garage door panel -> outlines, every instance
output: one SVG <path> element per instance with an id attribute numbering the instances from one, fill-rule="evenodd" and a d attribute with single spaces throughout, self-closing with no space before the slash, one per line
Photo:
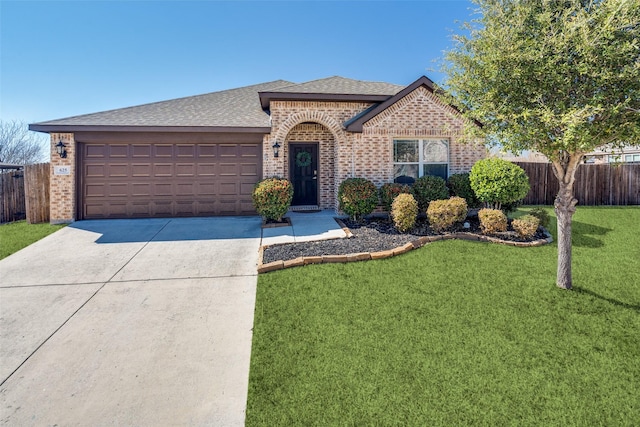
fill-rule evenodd
<path id="1" fill-rule="evenodd" d="M 104 184 L 95 184 L 93 185 L 87 185 L 86 188 L 85 193 L 86 191 L 86 197 L 90 198 L 99 197 L 101 198 L 105 196 L 105 189 L 106 185 Z"/>
<path id="2" fill-rule="evenodd" d="M 176 153 L 177 157 L 182 158 L 195 158 L 196 156 L 196 149 L 194 145 L 190 144 L 189 145 L 183 144 L 178 144 L 176 147 Z"/>
<path id="3" fill-rule="evenodd" d="M 173 215 L 173 202 L 169 201 L 157 201 L 153 203 L 153 208 L 154 216 L 168 217 Z"/>
<path id="4" fill-rule="evenodd" d="M 251 182 L 245 182 L 239 184 L 239 195 L 243 196 L 247 196 L 251 197 L 252 196 L 255 183 Z"/>
<path id="5" fill-rule="evenodd" d="M 164 144 L 160 144 L 158 145 L 154 145 L 155 155 L 156 158 L 172 158 L 173 156 L 173 150 L 174 146 L 172 145 Z"/>
<path id="6" fill-rule="evenodd" d="M 222 163 L 218 165 L 219 176 L 224 177 L 234 177 L 238 175 L 238 165 L 235 163 Z"/>
<path id="7" fill-rule="evenodd" d="M 197 186 L 197 192 L 199 195 L 208 196 L 212 196 L 216 195 L 217 191 L 215 182 L 211 182 L 205 183 L 200 182 L 196 184 Z"/>
<path id="8" fill-rule="evenodd" d="M 155 163 L 154 166 L 154 176 L 157 177 L 172 177 L 174 173 L 173 163 Z"/>
<path id="9" fill-rule="evenodd" d="M 239 165 L 240 175 L 245 176 L 257 177 L 258 175 L 258 165 L 254 163 L 243 163 Z"/>
<path id="10" fill-rule="evenodd" d="M 209 143 L 205 144 L 178 143 L 174 144 L 124 143 L 105 144 L 101 143 L 82 144 L 81 170 L 85 173 L 81 178 L 82 186 L 79 203 L 82 218 L 164 217 L 177 216 L 201 216 L 255 214 L 251 196 L 255 183 L 260 179 L 262 152 L 260 144 Z"/>
<path id="11" fill-rule="evenodd" d="M 158 197 L 167 196 L 172 196 L 174 193 L 173 184 L 171 183 L 153 183 L 153 192 L 154 196 Z"/>
<path id="12" fill-rule="evenodd" d="M 195 195 L 195 184 L 193 183 L 187 183 L 181 182 L 175 184 L 175 195 L 178 196 L 191 196 Z"/>
<path id="13" fill-rule="evenodd" d="M 152 165 L 149 163 L 133 163 L 131 166 L 131 176 L 136 177 L 150 177 L 151 175 Z"/>
<path id="14" fill-rule="evenodd" d="M 217 156 L 217 150 L 218 146 L 215 144 L 203 144 L 197 146 L 198 152 L 198 156 L 202 158 L 206 158 L 207 157 L 212 158 Z"/>
<path id="15" fill-rule="evenodd" d="M 109 153 L 108 156 L 110 158 L 129 158 L 129 146 L 124 144 L 104 145 L 100 144 Z M 87 150 L 89 152 L 90 145 Z"/>
<path id="16" fill-rule="evenodd" d="M 130 216 L 147 217 L 151 216 L 151 205 L 147 202 L 142 201 L 140 202 L 130 202 Z"/>
<path id="17" fill-rule="evenodd" d="M 152 194 L 151 193 L 151 183 L 147 183 L 135 182 L 130 185 L 131 190 L 130 194 L 134 197 L 145 197 L 150 198 Z"/>
<path id="18" fill-rule="evenodd" d="M 105 177 L 105 172 L 106 168 L 104 164 L 90 164 L 85 166 L 84 170 L 85 176 L 92 177 Z"/>
<path id="19" fill-rule="evenodd" d="M 197 173 L 198 177 L 212 177 L 216 175 L 216 164 L 212 163 L 201 163 L 197 165 Z"/>
<path id="20" fill-rule="evenodd" d="M 90 159 L 104 159 L 107 155 L 105 149 L 106 146 L 103 144 L 97 144 L 90 147 L 88 147 L 86 151 L 85 156 Z"/>
<path id="21" fill-rule="evenodd" d="M 176 176 L 181 177 L 194 177 L 195 175 L 196 166 L 192 163 L 180 163 L 175 166 L 176 172 Z"/>
<path id="22" fill-rule="evenodd" d="M 122 198 L 127 197 L 129 190 L 128 191 L 129 183 L 110 183 L 106 185 L 108 191 L 106 195 L 109 197 L 120 197 Z"/>
<path id="23" fill-rule="evenodd" d="M 129 176 L 129 165 L 120 163 L 110 163 L 103 165 L 94 165 L 96 168 L 100 166 L 102 167 L 103 171 L 104 176 L 104 170 L 108 170 L 107 175 L 112 178 L 125 178 Z M 99 176 L 96 169 L 96 176 Z M 92 175 L 91 173 L 87 175 Z"/>
<path id="24" fill-rule="evenodd" d="M 143 145 L 133 144 L 132 146 L 131 144 L 132 152 L 132 157 L 137 158 L 151 158 L 152 147 L 149 145 Z"/>

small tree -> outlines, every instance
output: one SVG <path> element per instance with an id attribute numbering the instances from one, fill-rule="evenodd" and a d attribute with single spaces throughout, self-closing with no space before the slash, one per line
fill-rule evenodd
<path id="1" fill-rule="evenodd" d="M 494 209 L 502 209 L 503 205 L 513 203 L 524 198 L 528 192 L 530 188 L 528 177 L 522 168 L 512 163 L 502 159 L 496 158 L 488 158 L 480 160 L 474 164 L 469 175 L 470 184 L 478 199 L 484 203 L 486 207 Z"/>
<path id="2" fill-rule="evenodd" d="M 558 224 L 558 257 L 557 286 L 567 289 L 572 288 L 571 257 L 571 224 L 577 201 L 574 196 L 575 173 L 585 153 L 605 144 L 621 147 L 640 140 L 640 56 L 639 51 L 640 29 L 640 2 L 636 0 L 473 0 L 479 7 L 478 18 L 463 26 L 464 35 L 455 36 L 456 46 L 446 54 L 445 72 L 448 76 L 445 85 L 450 98 L 468 119 L 481 121 L 483 127 L 467 125 L 467 138 L 481 137 L 500 142 L 507 150 L 515 153 L 531 150 L 543 153 L 552 163 L 560 187 L 554 203 Z"/>

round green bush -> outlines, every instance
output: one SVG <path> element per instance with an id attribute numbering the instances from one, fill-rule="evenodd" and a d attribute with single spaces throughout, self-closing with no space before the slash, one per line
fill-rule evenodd
<path id="1" fill-rule="evenodd" d="M 366 215 L 370 214 L 376 208 L 378 201 L 378 192 L 374 184 L 369 180 L 362 178 L 348 178 L 340 184 L 338 192 L 339 208 L 356 221 Z"/>
<path id="2" fill-rule="evenodd" d="M 391 216 L 398 231 L 404 233 L 408 231 L 414 227 L 418 213 L 418 205 L 413 195 L 405 193 L 398 195 L 392 202 Z"/>
<path id="3" fill-rule="evenodd" d="M 469 173 L 460 173 L 458 174 L 453 174 L 448 178 L 447 185 L 452 196 L 462 197 L 466 200 L 468 207 L 477 207 L 480 203 L 471 187 L 469 176 Z"/>
<path id="4" fill-rule="evenodd" d="M 392 204 L 394 200 L 398 195 L 403 194 L 413 194 L 413 190 L 409 185 L 397 183 L 385 183 L 380 187 L 379 192 L 380 201 L 385 211 L 390 212 Z"/>
<path id="5" fill-rule="evenodd" d="M 436 176 L 426 175 L 417 179 L 413 185 L 413 191 L 421 212 L 425 212 L 430 202 L 434 200 L 441 200 L 448 199 L 449 195 L 449 192 L 446 186 L 446 181 L 440 177 Z"/>
<path id="6" fill-rule="evenodd" d="M 505 205 L 516 202 L 524 198 L 528 192 L 530 187 L 528 177 L 522 168 L 508 161 L 497 158 L 488 158 L 477 161 L 472 168 L 469 177 L 471 186 L 477 197 L 480 201 L 485 203 L 485 206 L 500 209 Z"/>
<path id="7" fill-rule="evenodd" d="M 257 212 L 269 220 L 281 221 L 283 216 L 289 209 L 293 196 L 293 187 L 290 181 L 286 179 L 274 178 L 267 178 L 257 183 L 254 187 L 252 195 L 254 206 Z"/>

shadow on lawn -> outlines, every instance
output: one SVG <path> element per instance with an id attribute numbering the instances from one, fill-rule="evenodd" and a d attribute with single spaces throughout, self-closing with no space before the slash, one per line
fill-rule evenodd
<path id="1" fill-rule="evenodd" d="M 588 289 L 583 288 L 579 287 L 573 287 L 574 292 L 585 294 L 602 300 L 610 303 L 616 306 L 624 308 L 633 310 L 640 313 L 640 305 L 636 305 L 623 302 L 615 299 L 609 298 L 594 292 Z"/>
<path id="2" fill-rule="evenodd" d="M 599 238 L 594 236 L 605 236 L 608 232 L 613 231 L 612 229 L 575 221 L 572 221 L 572 244 L 577 247 L 599 248 L 604 246 L 604 242 Z"/>

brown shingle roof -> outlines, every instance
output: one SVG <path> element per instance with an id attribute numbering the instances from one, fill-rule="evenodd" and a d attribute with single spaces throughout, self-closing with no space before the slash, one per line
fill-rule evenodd
<path id="1" fill-rule="evenodd" d="M 242 128 L 270 128 L 269 116 L 260 106 L 258 92 L 292 85 L 292 82 L 279 80 L 271 82 L 194 96 L 95 113 L 42 122 L 30 125 L 31 130 L 54 131 L 58 128 L 87 127 L 204 127 L 223 128 L 235 127 Z"/>
<path id="2" fill-rule="evenodd" d="M 401 91 L 404 86 L 381 82 L 370 82 L 334 76 L 298 84 L 283 80 L 269 82 L 233 89 L 130 107 L 36 123 L 29 126 L 31 130 L 47 132 L 66 131 L 111 131 L 116 130 L 139 131 L 165 130 L 184 131 L 221 131 L 268 132 L 270 128 L 269 114 L 267 110 L 271 99 L 295 99 L 382 102 Z"/>
<path id="3" fill-rule="evenodd" d="M 303 93 L 326 94 L 372 95 L 385 95 L 390 96 L 395 94 L 404 88 L 404 86 L 392 84 L 384 82 L 375 82 L 355 80 L 337 76 L 327 78 L 320 79 L 298 84 L 294 84 L 271 90 L 271 92 L 278 93 Z"/>

